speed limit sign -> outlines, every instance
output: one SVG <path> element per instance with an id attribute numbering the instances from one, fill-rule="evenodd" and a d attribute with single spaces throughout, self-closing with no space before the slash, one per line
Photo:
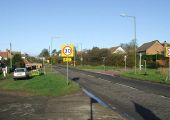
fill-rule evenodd
<path id="1" fill-rule="evenodd" d="M 170 47 L 166 47 L 165 57 L 166 55 L 166 57 L 170 57 Z"/>
<path id="2" fill-rule="evenodd" d="M 73 57 L 74 55 L 74 46 L 72 45 L 63 45 L 61 51 L 62 51 L 61 54 L 62 57 Z"/>

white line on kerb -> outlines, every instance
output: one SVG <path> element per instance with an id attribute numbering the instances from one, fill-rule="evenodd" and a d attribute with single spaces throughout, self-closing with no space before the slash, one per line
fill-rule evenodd
<path id="1" fill-rule="evenodd" d="M 122 84 L 118 83 L 115 84 L 126 87 L 137 90 L 139 90 L 133 87 Z"/>
<path id="2" fill-rule="evenodd" d="M 163 98 L 170 99 L 170 98 L 165 96 L 160 96 Z"/>

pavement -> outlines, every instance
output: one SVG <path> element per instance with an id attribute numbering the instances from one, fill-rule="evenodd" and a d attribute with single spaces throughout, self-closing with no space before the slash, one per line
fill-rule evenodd
<path id="1" fill-rule="evenodd" d="M 64 96 L 58 97 L 53 97 L 33 96 L 28 95 L 30 94 L 25 94 L 21 92 L 15 92 L 15 93 L 0 91 L 0 120 L 126 120 L 120 116 L 116 111 L 113 111 L 103 106 L 102 106 L 94 100 L 85 95 L 82 91 L 72 94 Z"/>

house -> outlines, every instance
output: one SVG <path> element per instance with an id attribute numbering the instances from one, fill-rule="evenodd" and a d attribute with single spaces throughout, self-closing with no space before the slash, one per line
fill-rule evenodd
<path id="1" fill-rule="evenodd" d="M 5 50 L 7 51 L 2 51 L 0 52 L 1 60 L 2 58 L 6 60 L 12 57 L 12 56 L 9 50 Z"/>
<path id="2" fill-rule="evenodd" d="M 163 54 L 164 54 L 164 46 L 157 40 L 152 41 L 147 43 L 145 43 L 142 45 L 137 49 L 137 53 L 140 53 L 148 55 Z"/>
<path id="3" fill-rule="evenodd" d="M 114 47 L 110 48 L 110 50 L 112 54 L 125 54 L 126 53 L 124 49 L 122 47 L 118 46 L 116 47 Z"/>

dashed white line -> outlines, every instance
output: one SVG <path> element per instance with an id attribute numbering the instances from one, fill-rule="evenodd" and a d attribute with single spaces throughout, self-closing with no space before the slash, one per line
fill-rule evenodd
<path id="1" fill-rule="evenodd" d="M 86 76 L 93 77 L 95 76 L 89 75 Z"/>
<path id="2" fill-rule="evenodd" d="M 98 79 L 103 81 L 106 82 L 111 83 L 111 81 L 101 78 L 98 78 Z"/>
<path id="3" fill-rule="evenodd" d="M 139 90 L 135 88 L 130 86 L 118 83 L 115 84 L 122 86 L 136 90 Z"/>
<path id="4" fill-rule="evenodd" d="M 102 78 L 98 78 L 98 79 L 106 81 L 106 80 Z"/>

